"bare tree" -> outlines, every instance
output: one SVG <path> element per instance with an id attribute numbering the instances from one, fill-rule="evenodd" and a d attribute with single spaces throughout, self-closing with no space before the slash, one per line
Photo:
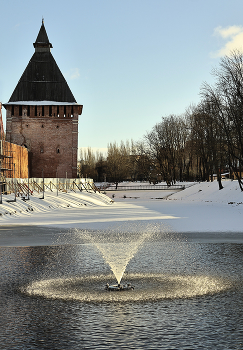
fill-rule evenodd
<path id="1" fill-rule="evenodd" d="M 223 188 L 221 180 L 221 172 L 227 163 L 225 155 L 225 139 L 223 131 L 218 121 L 218 117 L 214 106 L 206 100 L 202 100 L 199 105 L 194 107 L 188 117 L 190 120 L 190 140 L 192 147 L 192 152 L 194 163 L 196 166 L 196 178 L 203 181 L 213 181 L 214 175 L 216 172 L 219 185 L 219 190 Z"/>
<path id="2" fill-rule="evenodd" d="M 116 183 L 116 189 L 117 187 L 119 182 L 123 180 L 125 180 L 129 177 L 130 161 L 130 147 L 128 141 L 126 144 L 122 141 L 121 140 L 120 147 L 116 142 L 108 144 L 107 166 L 107 172 L 108 178 L 112 181 Z"/>
<path id="3" fill-rule="evenodd" d="M 141 181 L 145 180 L 151 182 L 151 171 L 153 167 L 152 166 L 152 159 L 150 158 L 144 143 L 145 142 L 141 141 L 135 142 L 131 141 L 131 161 L 132 179 Z"/>
<path id="4" fill-rule="evenodd" d="M 106 182 L 107 172 L 107 164 L 106 157 L 101 152 L 97 152 L 96 157 L 96 164 L 95 168 L 97 173 L 97 181 L 100 182 Z"/>
<path id="5" fill-rule="evenodd" d="M 218 121 L 226 136 L 227 142 L 228 161 L 238 180 L 240 188 L 243 192 L 243 183 L 241 177 L 241 173 L 243 165 L 243 54 L 238 51 L 234 51 L 230 56 L 226 56 L 221 59 L 220 68 L 214 70 L 213 73 L 216 78 L 216 83 L 214 87 L 204 82 L 201 93 L 206 100 L 213 105 L 218 117 Z"/>
<path id="6" fill-rule="evenodd" d="M 78 173 L 80 177 L 87 177 L 91 178 L 96 179 L 97 175 L 96 166 L 96 156 L 95 154 L 89 146 L 87 149 L 81 149 L 79 155 L 80 159 L 78 163 Z"/>
<path id="7" fill-rule="evenodd" d="M 182 180 L 183 176 L 186 166 L 186 158 L 185 149 L 188 137 L 188 132 L 185 119 L 183 117 L 179 117 L 172 115 L 162 119 L 162 121 L 154 126 L 151 132 L 147 133 L 145 138 L 150 155 L 151 158 L 156 160 L 158 164 L 160 173 L 161 173 L 163 178 L 167 183 L 169 185 L 177 180 Z"/>

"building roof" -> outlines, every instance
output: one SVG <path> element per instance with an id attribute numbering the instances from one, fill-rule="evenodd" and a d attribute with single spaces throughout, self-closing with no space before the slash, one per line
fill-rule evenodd
<path id="1" fill-rule="evenodd" d="M 42 24 L 36 40 L 34 44 L 35 51 L 10 98 L 8 103 L 22 101 L 50 101 L 76 103 L 76 101 L 74 97 L 51 52 L 52 45 L 49 41 L 45 28 L 43 19 Z"/>
<path id="2" fill-rule="evenodd" d="M 44 25 L 44 21 L 42 18 L 42 25 L 41 27 L 35 43 L 33 43 L 33 45 L 35 48 L 38 47 L 47 47 L 52 48 L 52 44 L 49 41 Z"/>
<path id="3" fill-rule="evenodd" d="M 49 105 L 56 106 L 54 105 L 59 106 L 61 105 L 66 106 L 71 106 L 78 105 L 77 103 L 73 102 L 62 102 L 52 101 L 48 101 L 42 100 L 44 101 L 19 101 L 4 103 L 3 106 L 14 105 L 31 106 L 35 105 L 36 106 L 44 106 L 42 105 L 51 106 Z"/>

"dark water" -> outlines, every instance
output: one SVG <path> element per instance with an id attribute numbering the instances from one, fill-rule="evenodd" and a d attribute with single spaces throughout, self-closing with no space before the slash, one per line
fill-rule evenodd
<path id="1" fill-rule="evenodd" d="M 107 282 L 115 282 L 109 267 L 98 252 L 91 244 L 49 245 L 51 233 L 46 230 L 46 247 L 43 237 L 40 245 L 34 247 L 31 228 L 25 230 L 20 229 L 26 246 L 21 245 L 21 238 L 16 239 L 16 246 L 7 246 L 9 231 L 2 235 L 2 246 L 0 250 L 0 349 L 6 350 L 29 349 L 186 349 L 243 349 L 243 234 L 223 234 L 157 235 L 156 239 L 147 240 L 127 266 L 124 281 L 132 282 L 135 286 L 134 292 L 106 292 L 103 285 Z M 12 239 L 18 231 L 17 227 L 12 234 Z"/>

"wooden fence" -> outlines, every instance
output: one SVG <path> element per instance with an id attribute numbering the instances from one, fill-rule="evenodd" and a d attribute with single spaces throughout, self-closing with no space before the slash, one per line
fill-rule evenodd
<path id="1" fill-rule="evenodd" d="M 22 196 L 33 195 L 35 191 L 37 194 L 45 192 L 47 190 L 54 192 L 66 192 L 70 191 L 77 192 L 81 191 L 92 192 L 101 192 L 94 184 L 92 179 L 82 179 L 84 178 L 76 179 L 66 179 L 46 178 L 42 179 L 38 178 L 22 179 L 16 179 L 12 178 L 10 179 L 5 179 L 5 181 L 0 184 L 0 190 L 3 194 L 7 194 L 14 193 L 18 196 Z"/>

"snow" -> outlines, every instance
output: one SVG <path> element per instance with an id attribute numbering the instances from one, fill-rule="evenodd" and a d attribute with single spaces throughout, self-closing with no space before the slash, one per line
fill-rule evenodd
<path id="1" fill-rule="evenodd" d="M 103 229 L 116 224 L 133 223 L 141 222 L 146 223 L 160 223 L 174 232 L 183 233 L 196 234 L 200 233 L 211 234 L 228 232 L 239 236 L 241 232 L 243 239 L 243 192 L 241 192 L 237 181 L 225 180 L 223 184 L 224 188 L 219 190 L 217 181 L 206 183 L 183 183 L 187 188 L 181 191 L 165 190 L 148 190 L 106 191 L 106 195 L 101 193 L 75 192 L 63 193 L 45 192 L 45 198 L 40 200 L 41 194 L 30 196 L 30 201 L 24 201 L 17 197 L 16 202 L 6 202 L 10 199 L 14 199 L 13 195 L 3 196 L 3 204 L 0 204 L 0 226 L 29 225 L 45 225 L 57 228 L 76 228 Z M 128 187 L 134 183 L 127 183 Z"/>
<path id="2" fill-rule="evenodd" d="M 62 102 L 52 101 L 48 101 L 42 100 L 44 101 L 20 101 L 4 103 L 4 105 L 25 105 L 23 106 L 32 105 L 65 105 L 79 105 L 75 102 Z"/>

